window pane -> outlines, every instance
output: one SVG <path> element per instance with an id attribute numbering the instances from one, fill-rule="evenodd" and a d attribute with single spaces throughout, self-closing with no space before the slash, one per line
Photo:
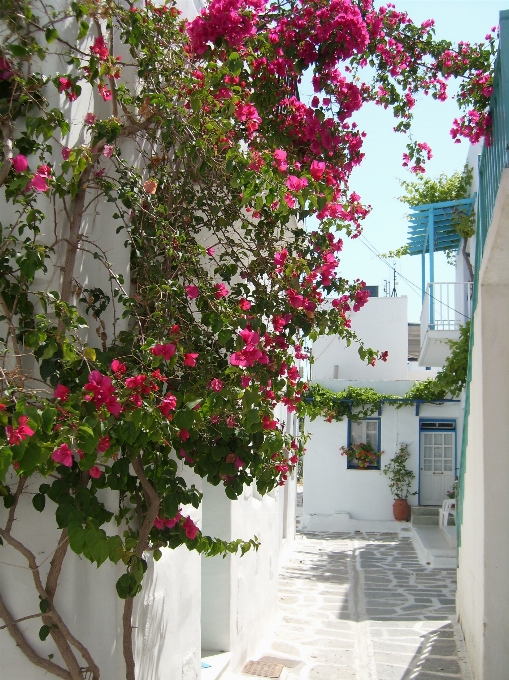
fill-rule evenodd
<path id="1" fill-rule="evenodd" d="M 435 458 L 434 463 L 434 471 L 442 471 L 442 460 L 436 460 Z"/>
<path id="2" fill-rule="evenodd" d="M 434 442 L 433 441 L 432 439 L 433 435 L 429 433 L 425 433 L 427 434 L 424 434 L 424 444 L 426 445 L 430 445 Z"/>
<path id="3" fill-rule="evenodd" d="M 437 459 L 441 458 L 443 457 L 442 448 L 440 447 L 435 447 L 434 450 L 434 458 Z"/>
<path id="4" fill-rule="evenodd" d="M 351 422 L 351 444 L 358 444 L 364 441 L 363 436 L 364 426 L 364 422 Z"/>
<path id="5" fill-rule="evenodd" d="M 378 429 L 378 423 L 375 421 L 367 421 L 366 424 L 366 429 L 368 433 L 373 432 L 375 432 L 376 433 Z"/>
<path id="6" fill-rule="evenodd" d="M 444 445 L 448 446 L 452 446 L 453 440 L 453 435 L 450 433 L 445 433 L 444 436 Z"/>
<path id="7" fill-rule="evenodd" d="M 378 447 L 378 439 L 377 432 L 368 432 L 367 435 L 366 439 L 369 444 L 371 444 L 376 450 Z"/>
<path id="8" fill-rule="evenodd" d="M 447 459 L 445 460 L 444 461 L 444 471 L 452 471 L 452 459 Z"/>
<path id="9" fill-rule="evenodd" d="M 434 444 L 437 445 L 442 445 L 443 441 L 443 436 L 445 436 L 441 433 L 437 433 L 433 435 L 434 437 Z"/>
<path id="10" fill-rule="evenodd" d="M 444 458 L 452 458 L 453 456 L 453 449 L 451 445 L 451 447 L 445 446 L 444 449 Z"/>
<path id="11" fill-rule="evenodd" d="M 432 460 L 429 459 L 424 461 L 424 471 L 432 471 Z"/>
<path id="12" fill-rule="evenodd" d="M 424 449 L 424 458 L 432 458 L 433 456 L 433 447 L 429 446 L 425 446 Z"/>

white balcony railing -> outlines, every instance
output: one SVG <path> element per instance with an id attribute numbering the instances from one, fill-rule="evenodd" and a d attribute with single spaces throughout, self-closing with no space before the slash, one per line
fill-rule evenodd
<path id="1" fill-rule="evenodd" d="M 427 331 L 456 331 L 470 319 L 473 288 L 472 282 L 450 282 L 444 283 L 434 282 L 428 283 L 424 297 L 421 318 L 421 349 L 424 345 Z"/>

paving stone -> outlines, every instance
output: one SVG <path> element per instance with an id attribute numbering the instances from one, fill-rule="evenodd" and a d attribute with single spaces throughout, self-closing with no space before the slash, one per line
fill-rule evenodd
<path id="1" fill-rule="evenodd" d="M 292 558 L 283 569 L 280 580 L 280 606 L 281 624 L 276 633 L 270 654 L 280 653 L 298 662 L 298 666 L 286 670 L 288 680 L 364 680 L 375 676 L 377 680 L 447 680 L 462 679 L 452 623 L 454 619 L 455 570 L 430 569 L 419 564 L 409 537 L 399 539 L 395 534 L 368 534 L 356 532 L 339 534 L 310 533 L 298 536 Z"/>

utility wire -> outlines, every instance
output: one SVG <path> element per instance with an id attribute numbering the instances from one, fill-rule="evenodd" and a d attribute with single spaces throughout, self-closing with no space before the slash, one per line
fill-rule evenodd
<path id="1" fill-rule="evenodd" d="M 360 239 L 363 243 L 374 255 L 388 266 L 391 270 L 396 271 L 394 267 L 384 258 L 382 256 L 363 234 L 361 234 Z M 427 293 L 428 296 L 443 306 L 453 311 L 457 314 L 467 319 L 471 318 L 465 314 L 445 303 L 429 293 Z M 417 294 L 420 294 L 420 290 L 419 287 L 400 273 L 398 273 L 398 276 L 408 283 L 414 290 Z"/>

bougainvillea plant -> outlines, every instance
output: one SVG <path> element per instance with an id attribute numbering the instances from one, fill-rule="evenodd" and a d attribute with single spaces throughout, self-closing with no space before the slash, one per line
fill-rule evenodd
<path id="1" fill-rule="evenodd" d="M 135 680 L 131 622 L 133 598 L 140 590 L 149 552 L 157 561 L 163 548 L 183 545 L 211 556 L 256 547 L 256 539 L 226 542 L 202 535 L 185 507 L 198 506 L 202 495 L 178 473 L 182 466 L 237 498 L 245 485 L 255 483 L 262 494 L 286 481 L 303 450 L 303 440 L 290 437 L 273 413 L 277 404 L 304 415 L 306 386 L 298 365 L 307 359 L 304 343 L 331 333 L 358 344 L 360 356 L 371 364 L 387 355 L 366 348 L 350 329 L 350 318 L 369 298 L 362 281 L 347 282 L 338 274 L 341 232 L 355 238 L 369 209 L 349 186 L 350 171 L 362 161 L 363 136 L 352 117 L 369 100 L 394 110 L 397 130 L 408 133 L 417 91 L 444 100 L 450 78 L 462 77 L 458 101 L 465 114 L 454 123 L 453 134 L 474 140 L 488 135 L 495 36 L 476 46 L 435 40 L 432 20 L 418 26 L 391 5 L 376 10 L 371 0 L 314 0 L 268 5 L 261 0 L 213 0 L 197 19 L 186 25 L 175 6 L 92 0 L 74 1 L 58 11 L 41 1 L 3 0 L 0 10 L 0 128 L 2 132 L 0 266 L 2 352 L 0 414 L 0 490 L 8 513 L 0 537 L 27 560 L 41 604 L 41 640 L 51 635 L 65 666 L 36 654 L 0 597 L 0 614 L 21 651 L 43 669 L 65 679 L 99 678 L 100 671 L 89 652 L 70 632 L 54 604 L 55 592 L 68 548 L 99 566 L 107 560 L 126 565 L 116 590 L 125 601 L 123 646 L 127 680 Z M 60 535 L 45 583 L 33 552 L 15 537 L 17 514 L 27 483 L 39 485 L 33 500 L 34 512 L 53 512 Z M 404 162 L 419 173 L 431 151 L 425 142 L 410 142 Z M 117 533 L 107 533 L 112 516 L 97 493 L 104 488 L 118 492 Z M 300 101 L 298 89 L 304 74 L 310 74 L 316 94 L 308 105 Z M 129 266 L 119 271 L 113 251 L 128 252 Z M 310 215 L 319 218 L 314 232 L 302 226 Z M 362 82 L 363 70 L 369 66 L 370 82 Z"/>

